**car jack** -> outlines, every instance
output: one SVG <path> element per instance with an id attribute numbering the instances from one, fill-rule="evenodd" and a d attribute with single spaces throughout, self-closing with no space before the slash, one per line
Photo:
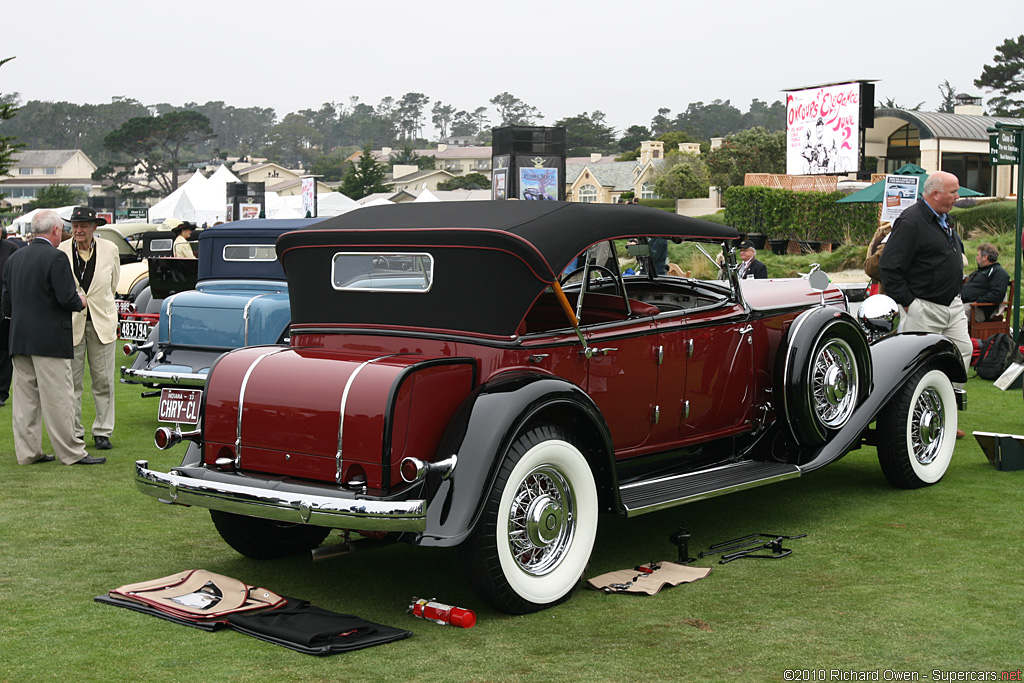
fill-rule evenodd
<path id="1" fill-rule="evenodd" d="M 796 539 L 806 537 L 807 534 L 787 535 L 757 533 L 711 545 L 707 551 L 703 551 L 698 554 L 699 558 L 721 554 L 720 564 L 724 564 L 733 560 L 745 558 L 776 559 L 790 555 L 794 551 L 783 547 L 783 539 Z M 765 549 L 769 550 L 770 554 L 760 554 L 756 552 Z M 766 541 L 760 541 L 764 538 L 770 539 Z"/>
<path id="2" fill-rule="evenodd" d="M 684 565 L 694 562 L 697 559 L 688 556 L 688 542 L 691 537 L 690 533 L 685 527 L 680 527 L 670 535 L 669 542 L 677 546 L 678 550 L 678 555 L 677 564 Z"/>

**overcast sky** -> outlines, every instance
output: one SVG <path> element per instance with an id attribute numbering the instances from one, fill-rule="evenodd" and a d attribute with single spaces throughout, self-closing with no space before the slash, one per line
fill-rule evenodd
<path id="1" fill-rule="evenodd" d="M 420 91 L 433 102 L 440 101 L 471 112 L 505 90 L 540 110 L 547 126 L 562 118 L 599 109 L 620 132 L 632 124 L 648 125 L 660 107 L 670 108 L 672 117 L 693 102 L 723 99 L 745 112 L 754 97 L 772 103 L 788 88 L 847 80 L 876 79 L 876 101 L 891 98 L 908 107 L 924 101 L 924 110 L 935 111 L 940 101 L 938 85 L 946 79 L 959 91 L 988 97 L 972 85 L 1004 40 L 1024 32 L 1024 3 L 1020 0 L 893 2 L 720 1 L 648 0 L 644 2 L 553 0 L 547 2 L 316 0 L 285 2 L 278 0 L 145 2 L 121 0 L 10 2 L 0 7 L 4 31 L 0 43 L 0 57 L 17 57 L 0 69 L 0 93 L 20 92 L 20 99 L 101 103 L 123 95 L 147 104 L 222 101 L 235 107 L 273 107 L 279 116 L 330 101 L 348 104 L 351 95 L 374 106 L 384 97 Z"/>

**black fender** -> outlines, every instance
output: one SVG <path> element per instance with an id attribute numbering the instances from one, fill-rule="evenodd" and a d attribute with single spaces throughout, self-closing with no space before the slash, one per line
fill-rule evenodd
<path id="1" fill-rule="evenodd" d="M 776 394 L 782 398 L 782 416 L 797 443 L 803 446 L 813 446 L 826 442 L 832 434 L 821 425 L 814 416 L 810 398 L 808 376 L 813 355 L 820 341 L 827 338 L 838 337 L 850 344 L 858 363 L 858 406 L 867 397 L 872 376 L 872 355 L 864 332 L 854 318 L 844 310 L 829 306 L 808 309 L 797 317 L 787 331 L 784 353 L 779 354 L 779 367 L 775 370 L 778 383 Z"/>
<path id="2" fill-rule="evenodd" d="M 415 542 L 421 545 L 440 546 L 457 546 L 472 532 L 505 454 L 524 427 L 532 423 L 551 422 L 567 427 L 580 441 L 581 449 L 590 462 L 597 481 L 603 510 L 611 510 L 618 504 L 613 492 L 617 490 L 614 463 L 614 452 L 607 423 L 593 400 L 578 386 L 557 377 L 531 373 L 513 373 L 495 379 L 475 389 L 458 410 L 449 425 L 437 451 L 438 460 L 457 455 L 457 463 L 449 478 L 440 483 L 429 499 L 425 532 Z"/>
<path id="3" fill-rule="evenodd" d="M 899 389 L 919 369 L 930 366 L 945 372 L 952 382 L 965 382 L 967 378 L 960 351 L 949 339 L 941 335 L 926 333 L 904 333 L 885 338 L 871 345 L 870 350 L 875 371 L 870 393 L 845 426 L 841 429 L 807 462 L 799 466 L 802 472 L 812 471 L 840 458 L 860 441 L 861 436 Z"/>

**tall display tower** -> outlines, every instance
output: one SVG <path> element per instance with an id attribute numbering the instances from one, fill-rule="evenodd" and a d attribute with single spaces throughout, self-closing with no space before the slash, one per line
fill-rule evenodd
<path id="1" fill-rule="evenodd" d="M 493 129 L 492 146 L 492 199 L 549 200 L 564 201 L 566 197 L 565 180 L 566 127 L 509 126 Z"/>

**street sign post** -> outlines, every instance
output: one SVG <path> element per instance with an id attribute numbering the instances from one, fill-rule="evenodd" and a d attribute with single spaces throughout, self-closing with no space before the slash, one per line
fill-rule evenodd
<path id="1" fill-rule="evenodd" d="M 1021 340 L 1020 319 L 1020 298 L 1022 255 L 1022 223 L 1024 223 L 1024 155 L 1021 150 L 1024 146 L 1024 124 L 999 122 L 988 129 L 990 136 L 990 157 L 993 165 L 1017 165 L 1015 265 L 1014 279 L 1015 283 L 1012 305 L 1012 334 L 1019 345 Z"/>

